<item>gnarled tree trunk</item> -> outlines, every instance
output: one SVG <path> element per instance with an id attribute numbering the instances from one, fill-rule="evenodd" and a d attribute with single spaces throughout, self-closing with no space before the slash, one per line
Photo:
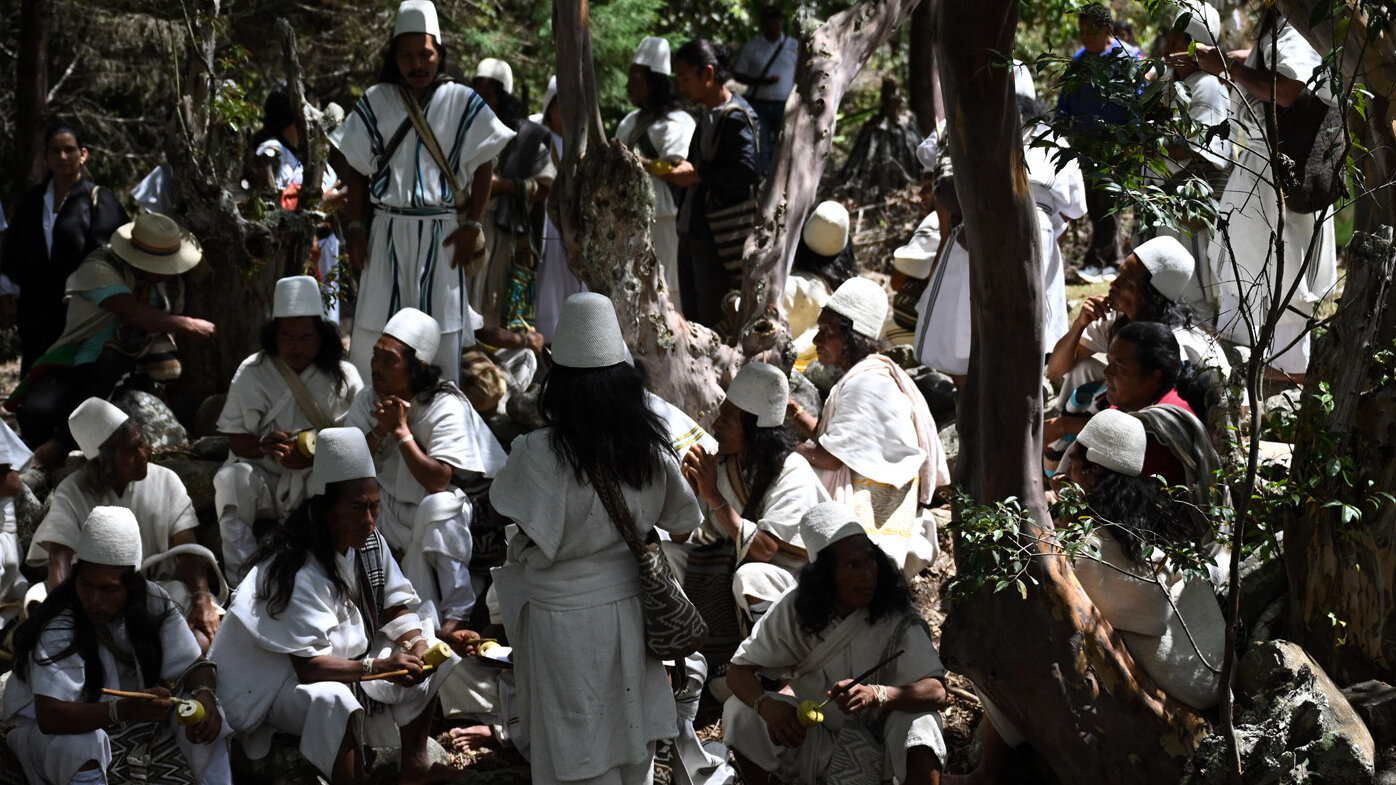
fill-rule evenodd
<path id="1" fill-rule="evenodd" d="M 43 136 L 48 118 L 48 52 L 52 0 L 22 0 L 19 15 L 19 46 L 15 73 L 16 131 L 14 158 L 15 171 L 18 176 L 17 193 L 40 182 L 44 175 L 43 148 Z"/>

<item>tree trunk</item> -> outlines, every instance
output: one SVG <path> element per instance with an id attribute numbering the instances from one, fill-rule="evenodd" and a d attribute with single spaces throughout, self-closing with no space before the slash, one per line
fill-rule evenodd
<path id="1" fill-rule="evenodd" d="M 788 101 L 780 144 L 758 202 L 762 220 L 746 243 L 744 258 L 745 273 L 735 338 L 748 357 L 773 347 L 781 332 L 774 327 L 779 315 L 785 280 L 793 260 L 797 238 L 812 207 L 830 150 L 842 95 L 869 56 L 891 37 L 911 13 L 919 0 L 863 0 L 831 17 L 802 41 L 802 56 L 796 73 L 794 91 Z"/>
<path id="2" fill-rule="evenodd" d="M 985 591 L 952 608 L 943 629 L 942 650 L 953 669 L 969 676 L 1066 783 L 1176 783 L 1203 722 L 1193 711 L 1164 696 L 1134 664 L 1123 644 L 1094 608 L 1062 556 L 1037 538 L 1051 536 L 1041 481 L 1042 272 L 1035 253 L 1036 225 L 1022 154 L 1022 140 L 1011 71 L 998 66 L 1002 52 L 1012 52 L 1020 5 L 1013 0 L 994 0 L 988 3 L 942 2 L 939 9 L 937 59 L 945 92 L 949 140 L 970 257 L 973 343 L 968 382 L 960 394 L 961 483 L 981 505 L 1016 497 L 1026 510 L 1021 545 L 1034 552 L 1028 573 L 1037 581 L 1023 593 Z M 957 569 L 973 570 L 961 540 L 957 537 Z"/>
<path id="3" fill-rule="evenodd" d="M 16 76 L 16 129 L 14 170 L 18 177 L 17 190 L 21 191 L 40 182 L 44 176 L 43 137 L 48 119 L 48 49 L 51 23 L 51 0 L 22 0 L 20 11 Z"/>
<path id="4" fill-rule="evenodd" d="M 911 16 L 908 47 L 908 94 L 910 107 L 917 120 L 919 129 L 923 137 L 935 129 L 941 112 L 934 43 L 935 33 L 935 0 L 925 0 L 918 4 Z"/>

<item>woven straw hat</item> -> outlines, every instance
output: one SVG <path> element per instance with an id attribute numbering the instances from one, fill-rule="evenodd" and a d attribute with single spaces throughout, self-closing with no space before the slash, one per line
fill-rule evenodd
<path id="1" fill-rule="evenodd" d="M 432 36 L 439 42 L 442 40 L 437 12 L 433 3 L 428 0 L 405 0 L 399 6 L 393 37 L 408 34 L 424 34 Z"/>
<path id="2" fill-rule="evenodd" d="M 199 264 L 202 258 L 200 247 L 190 234 L 171 218 L 158 213 L 140 212 L 133 221 L 117 228 L 110 238 L 110 248 L 119 257 L 134 267 L 149 273 L 163 275 L 177 275 L 186 272 Z"/>
<path id="3" fill-rule="evenodd" d="M 554 362 L 570 368 L 599 368 L 612 366 L 627 361 L 628 351 L 611 301 L 603 295 L 588 292 L 571 295 L 564 303 L 554 333 L 552 352 Z"/>
<path id="4" fill-rule="evenodd" d="M 1171 301 L 1176 301 L 1181 298 L 1194 271 L 1195 261 L 1189 251 L 1176 239 L 1170 236 L 1159 236 L 1135 247 L 1133 253 L 1151 274 L 1151 286 L 1162 295 Z"/>
<path id="5" fill-rule="evenodd" d="M 930 275 L 941 240 L 939 218 L 933 211 L 924 218 L 907 244 L 899 247 L 893 252 L 893 265 L 895 269 L 912 278 L 923 279 Z"/>
<path id="6" fill-rule="evenodd" d="M 478 65 L 473 79 L 486 78 L 493 79 L 501 84 L 504 92 L 513 94 L 513 76 L 511 67 L 507 62 L 494 58 L 484 58 Z"/>
<path id="7" fill-rule="evenodd" d="M 645 37 L 638 46 L 632 63 L 644 66 L 655 73 L 667 76 L 672 75 L 671 68 L 670 46 L 666 39 L 658 37 Z"/>
<path id="8" fill-rule="evenodd" d="M 818 204 L 807 220 L 802 231 L 802 239 L 811 250 L 822 256 L 834 256 L 842 252 L 847 244 L 850 218 L 847 209 L 840 203 L 833 201 L 825 201 Z"/>

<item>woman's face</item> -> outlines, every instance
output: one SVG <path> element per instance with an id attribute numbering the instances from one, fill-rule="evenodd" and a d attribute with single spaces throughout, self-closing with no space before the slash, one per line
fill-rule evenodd
<path id="1" fill-rule="evenodd" d="M 836 612 L 842 617 L 855 610 L 870 605 L 876 593 L 878 574 L 877 546 L 864 534 L 845 538 L 828 546 L 834 559 L 834 577 L 836 593 Z"/>
<path id="2" fill-rule="evenodd" d="M 337 553 L 344 553 L 347 549 L 361 547 L 374 530 L 379 508 L 379 492 L 376 478 L 363 478 L 340 483 L 338 496 L 327 512 L 332 544 Z"/>
<path id="3" fill-rule="evenodd" d="M 1107 387 L 1106 393 L 1108 402 L 1123 411 L 1133 412 L 1155 403 L 1164 391 L 1160 389 L 1163 371 L 1157 369 L 1146 374 L 1139 363 L 1137 344 L 1117 337 L 1109 346 L 1104 377 Z"/>
<path id="4" fill-rule="evenodd" d="M 1149 278 L 1148 270 L 1135 254 L 1130 254 L 1121 266 L 1118 274 L 1110 286 L 1109 295 L 1111 306 L 1132 320 L 1137 320 L 1139 314 L 1142 309 Z"/>
<path id="5" fill-rule="evenodd" d="M 73 134 L 60 132 L 55 134 L 46 145 L 44 159 L 49 169 L 57 178 L 66 179 L 78 177 L 88 155 L 88 149 L 80 146 Z"/>
<path id="6" fill-rule="evenodd" d="M 844 344 L 842 332 L 837 315 L 826 308 L 821 314 L 817 322 L 817 330 L 813 341 L 817 354 L 817 358 L 822 365 L 834 367 L 844 367 Z"/>
<path id="7" fill-rule="evenodd" d="M 682 96 L 691 101 L 707 104 L 706 99 L 714 81 L 713 70 L 711 66 L 699 67 L 684 60 L 676 59 L 673 64 L 675 75 L 675 87 Z"/>
<path id="8" fill-rule="evenodd" d="M 321 340 L 316 317 L 289 317 L 277 319 L 276 344 L 278 355 L 297 373 L 304 371 L 314 360 L 321 348 Z"/>
<path id="9" fill-rule="evenodd" d="M 411 397 L 411 363 L 406 356 L 407 346 L 397 339 L 384 334 L 374 346 L 370 364 L 372 387 L 379 396 L 394 395 L 404 398 Z"/>
<path id="10" fill-rule="evenodd" d="M 724 401 L 720 406 L 718 416 L 713 422 L 712 433 L 718 444 L 718 455 L 740 455 L 745 451 L 744 432 L 741 421 L 741 410 L 729 401 Z"/>
<path id="11" fill-rule="evenodd" d="M 649 101 L 651 97 L 651 92 L 648 78 L 649 70 L 645 65 L 633 64 L 629 68 L 626 85 L 627 98 L 634 106 L 643 108 Z"/>
<path id="12" fill-rule="evenodd" d="M 148 473 L 149 447 L 140 429 L 129 422 L 119 428 L 112 438 L 116 440 L 115 447 L 112 456 L 112 477 L 117 486 L 122 486 L 145 479 Z"/>

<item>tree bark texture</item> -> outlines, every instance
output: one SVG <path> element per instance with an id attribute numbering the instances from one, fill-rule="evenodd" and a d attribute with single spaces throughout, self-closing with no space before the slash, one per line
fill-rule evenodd
<path id="1" fill-rule="evenodd" d="M 1013 47 L 1020 5 L 1012 0 L 973 1 L 947 0 L 939 4 L 937 56 L 945 94 L 949 141 L 970 258 L 973 345 L 967 384 L 960 394 L 961 484 L 982 505 L 1016 496 L 1027 511 L 1024 543 L 1035 551 L 1029 570 L 1037 582 L 1026 593 L 985 591 L 951 609 L 943 630 L 942 649 L 953 669 L 965 674 L 1007 716 L 1065 783 L 1176 783 L 1205 723 L 1191 710 L 1168 698 L 1136 667 L 1118 636 L 1096 611 L 1062 556 L 1038 539 L 1050 532 L 1042 485 L 1041 452 L 1042 273 L 1035 250 L 1036 225 L 1025 167 L 1011 70 L 993 66 Z M 957 539 L 957 569 L 963 564 L 964 551 Z"/>
<path id="2" fill-rule="evenodd" d="M 918 4 L 912 14 L 909 30 L 908 53 L 908 96 L 910 108 L 917 119 L 919 129 L 923 137 L 935 129 L 937 121 L 941 114 L 939 88 L 934 52 L 935 24 L 935 5 L 938 0 L 925 0 Z"/>
<path id="3" fill-rule="evenodd" d="M 1323 478 L 1309 501 L 1285 521 L 1285 562 L 1290 584 L 1290 619 L 1295 638 L 1341 685 L 1371 678 L 1388 679 L 1396 661 L 1396 514 L 1396 503 L 1368 504 L 1369 493 L 1396 489 L 1396 364 L 1389 354 L 1396 349 L 1396 303 L 1392 303 L 1396 258 L 1390 226 L 1376 234 L 1358 233 L 1349 247 L 1346 286 L 1336 314 L 1327 331 L 1315 339 L 1300 418 L 1293 471 L 1296 476 Z M 1353 459 L 1351 485 L 1340 476 L 1330 476 L 1326 464 L 1343 456 Z M 1361 518 L 1344 524 L 1340 507 L 1322 505 L 1330 499 L 1359 508 Z M 1329 384 L 1333 407 L 1327 413 L 1314 402 L 1321 382 Z"/>
<path id="4" fill-rule="evenodd" d="M 16 108 L 15 171 L 18 175 L 17 193 L 39 183 L 44 176 L 43 137 L 48 119 L 48 52 L 51 23 L 51 0 L 22 0 L 19 16 L 19 43 L 16 67 Z"/>
<path id="5" fill-rule="evenodd" d="M 816 193 L 830 152 L 839 104 L 847 88 L 869 56 L 891 37 L 908 18 L 919 0 L 864 0 L 832 16 L 811 33 L 802 34 L 802 48 L 793 91 L 787 105 L 780 144 L 759 197 L 760 221 L 744 249 L 744 276 L 736 339 L 748 357 L 771 348 L 781 335 L 776 328 L 785 281 L 794 257 L 798 237 L 806 217 L 815 205 Z"/>

